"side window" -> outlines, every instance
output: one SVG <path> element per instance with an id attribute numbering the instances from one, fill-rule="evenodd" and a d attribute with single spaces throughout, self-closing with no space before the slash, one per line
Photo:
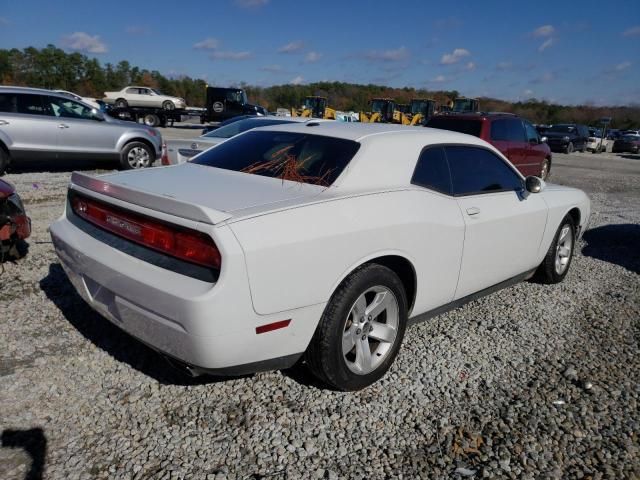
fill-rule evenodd
<path id="1" fill-rule="evenodd" d="M 448 146 L 444 148 L 450 169 L 453 189 L 453 194 L 459 196 L 503 191 L 520 190 L 523 186 L 521 178 L 501 159 L 490 151 L 482 148 L 462 146 Z"/>
<path id="2" fill-rule="evenodd" d="M 443 147 L 433 147 L 423 150 L 419 158 L 412 178 L 411 183 L 417 185 L 450 195 L 451 193 L 451 178 L 449 169 Z"/>
<path id="3" fill-rule="evenodd" d="M 536 143 L 534 144 L 540 143 L 540 140 L 539 135 L 536 129 L 528 122 L 524 122 L 526 132 L 527 140 L 530 143 Z"/>
<path id="4" fill-rule="evenodd" d="M 10 113 L 14 113 L 17 111 L 16 100 L 16 94 L 0 94 L 0 112 Z"/>
<path id="5" fill-rule="evenodd" d="M 507 119 L 496 119 L 491 122 L 491 127 L 490 132 L 491 140 L 496 141 L 509 141 Z"/>
<path id="6" fill-rule="evenodd" d="M 17 94 L 17 107 L 16 109 L 17 113 L 25 114 L 38 115 L 49 115 L 49 111 L 45 109 L 45 106 L 40 95 L 26 94 Z"/>
<path id="7" fill-rule="evenodd" d="M 94 117 L 91 109 L 81 104 L 69 99 L 64 99 L 56 97 L 46 97 L 47 108 L 48 106 L 55 117 L 71 118 L 86 119 L 90 120 L 95 118 Z"/>
<path id="8" fill-rule="evenodd" d="M 138 94 L 138 89 L 136 88 L 128 88 L 126 91 L 127 94 Z"/>
<path id="9" fill-rule="evenodd" d="M 521 119 L 508 119 L 508 135 L 510 141 L 519 142 L 525 142 L 525 133 L 523 125 Z"/>

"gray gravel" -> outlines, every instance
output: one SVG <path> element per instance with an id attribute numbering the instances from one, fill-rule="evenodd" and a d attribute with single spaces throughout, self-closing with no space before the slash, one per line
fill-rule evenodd
<path id="1" fill-rule="evenodd" d="M 510 478 L 515 479 L 640 478 L 640 386 L 640 157 L 612 155 L 556 154 L 552 180 L 583 188 L 591 195 L 593 212 L 590 231 L 586 232 L 565 282 L 553 287 L 524 282 L 410 329 L 395 365 L 383 380 L 362 392 L 346 394 L 320 388 L 303 368 L 230 379 L 188 379 L 168 368 L 156 354 L 130 338 L 88 308 L 74 292 L 57 262 L 46 230 L 48 224 L 60 214 L 70 170 L 64 164 L 56 172 L 20 171 L 7 176 L 21 192 L 35 225 L 27 258 L 5 265 L 6 271 L 0 278 L 0 479 L 20 479 L 43 472 L 45 478 L 289 478 Z"/>

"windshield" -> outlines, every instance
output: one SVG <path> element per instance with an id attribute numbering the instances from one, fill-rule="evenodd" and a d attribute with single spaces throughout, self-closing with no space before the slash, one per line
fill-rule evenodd
<path id="1" fill-rule="evenodd" d="M 430 118 L 426 125 L 428 127 L 453 131 L 472 135 L 478 137 L 480 136 L 482 124 L 480 120 L 471 119 L 457 118 L 454 116 L 438 116 Z"/>
<path id="2" fill-rule="evenodd" d="M 427 102 L 421 101 L 413 101 L 415 102 L 411 102 L 411 113 L 415 115 L 415 114 L 422 113 L 427 110 Z"/>
<path id="3" fill-rule="evenodd" d="M 453 111 L 456 112 L 463 112 L 472 111 L 473 109 L 473 101 L 470 99 L 456 99 L 454 104 Z"/>
<path id="4" fill-rule="evenodd" d="M 251 118 L 253 119 L 240 120 L 221 127 L 203 135 L 203 137 L 212 138 L 230 138 L 238 134 L 254 128 L 265 126 L 287 123 L 293 123 L 283 119 L 267 119 Z"/>
<path id="5" fill-rule="evenodd" d="M 566 125 L 554 125 L 548 129 L 549 132 L 564 133 L 571 133 L 575 131 L 575 127 L 574 126 Z"/>
<path id="6" fill-rule="evenodd" d="M 384 113 L 385 107 L 387 103 L 386 101 L 382 100 L 373 100 L 371 103 L 371 112 L 373 112 Z"/>
<path id="7" fill-rule="evenodd" d="M 196 157 L 192 163 L 245 173 L 322 186 L 330 186 L 338 177 L 359 149 L 360 144 L 350 140 L 300 133 L 268 131 L 253 131 L 226 141 Z"/>
<path id="8" fill-rule="evenodd" d="M 164 95 L 160 90 L 151 88 L 149 89 L 157 95 Z"/>

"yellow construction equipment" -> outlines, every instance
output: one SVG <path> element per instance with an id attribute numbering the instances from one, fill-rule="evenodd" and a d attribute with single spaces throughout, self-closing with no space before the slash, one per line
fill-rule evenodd
<path id="1" fill-rule="evenodd" d="M 386 98 L 374 98 L 369 102 L 370 106 L 370 112 L 360 112 L 360 122 L 367 123 L 392 123 L 395 109 L 395 103 L 392 99 Z"/>
<path id="2" fill-rule="evenodd" d="M 429 118 L 434 115 L 435 111 L 436 104 L 434 100 L 430 99 L 412 99 L 410 103 L 410 110 L 409 114 L 411 119 L 410 125 L 414 126 L 419 125 L 424 125 Z"/>
<path id="3" fill-rule="evenodd" d="M 291 108 L 291 117 L 299 117 L 318 118 L 336 120 L 336 112 L 334 109 L 327 106 L 327 98 L 318 96 L 306 96 L 303 107 L 299 110 Z"/>
<path id="4" fill-rule="evenodd" d="M 455 99 L 453 104 L 452 111 L 454 113 L 474 113 L 479 111 L 479 101 L 475 98 L 471 98 L 459 97 Z"/>

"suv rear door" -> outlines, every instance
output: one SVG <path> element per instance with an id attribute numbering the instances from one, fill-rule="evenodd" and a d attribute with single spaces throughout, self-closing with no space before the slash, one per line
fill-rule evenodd
<path id="1" fill-rule="evenodd" d="M 57 139 L 59 129 L 57 120 L 46 107 L 42 95 L 29 93 L 0 93 L 0 129 L 7 138 L 8 147 L 13 160 L 25 160 L 43 158 L 56 158 L 58 148 Z"/>

